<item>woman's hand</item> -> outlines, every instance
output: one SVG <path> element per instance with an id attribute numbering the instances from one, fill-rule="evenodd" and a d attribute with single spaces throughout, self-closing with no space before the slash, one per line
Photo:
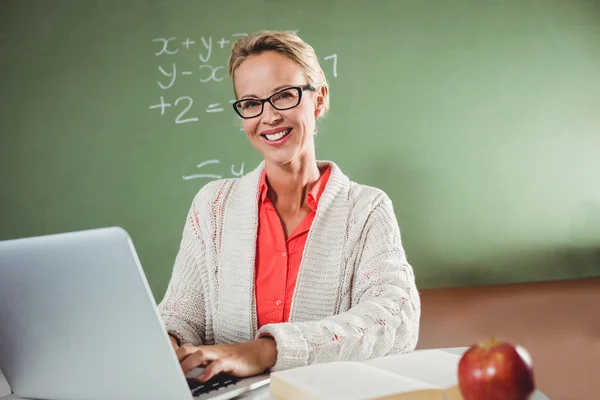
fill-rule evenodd
<path id="1" fill-rule="evenodd" d="M 169 338 L 175 351 L 177 351 L 179 347 L 177 339 L 173 336 L 169 334 Z"/>
<path id="2" fill-rule="evenodd" d="M 277 357 L 277 351 L 275 339 L 268 337 L 264 337 L 252 341 L 239 344 L 191 346 L 183 345 L 175 350 L 184 373 L 186 374 L 193 369 L 200 366 L 205 367 L 203 372 L 198 378 L 201 382 L 205 382 L 215 375 L 222 372 L 240 377 L 244 377 L 259 374 L 275 365 Z"/>

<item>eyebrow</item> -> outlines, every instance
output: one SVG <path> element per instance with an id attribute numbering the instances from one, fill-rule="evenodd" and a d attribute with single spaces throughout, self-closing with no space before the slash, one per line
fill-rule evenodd
<path id="1" fill-rule="evenodd" d="M 285 85 L 281 85 L 273 89 L 272 88 L 272 93 L 274 93 L 282 89 L 291 87 L 296 86 L 301 86 L 303 85 L 286 84 Z M 248 98 L 253 98 L 258 99 L 259 97 L 253 94 L 248 94 L 243 96 L 239 98 L 241 99 Z"/>

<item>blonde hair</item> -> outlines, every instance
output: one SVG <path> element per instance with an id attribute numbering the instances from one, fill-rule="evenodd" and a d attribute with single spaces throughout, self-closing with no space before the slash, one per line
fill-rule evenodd
<path id="1" fill-rule="evenodd" d="M 270 31 L 262 31 L 250 36 L 239 38 L 232 46 L 229 57 L 228 70 L 230 76 L 233 82 L 235 72 L 240 65 L 251 55 L 257 55 L 267 51 L 274 51 L 284 56 L 299 66 L 303 71 L 307 80 L 307 83 L 316 88 L 320 86 L 324 86 L 326 90 L 324 108 L 321 117 L 329 110 L 329 86 L 322 68 L 319 63 L 315 52 L 312 46 L 305 42 L 295 34 L 283 31 Z"/>

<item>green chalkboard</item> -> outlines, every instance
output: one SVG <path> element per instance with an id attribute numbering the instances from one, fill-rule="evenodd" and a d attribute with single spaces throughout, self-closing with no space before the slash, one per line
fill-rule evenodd
<path id="1" fill-rule="evenodd" d="M 318 127 L 317 157 L 335 161 L 352 180 L 384 189 L 393 200 L 407 253 L 421 288 L 600 276 L 600 2 L 579 0 L 431 1 L 373 1 L 365 0 L 131 1 L 0 0 L 0 239 L 118 225 L 130 231 L 156 298 L 162 298 L 177 250 L 186 212 L 195 193 L 212 178 L 238 176 L 256 167 L 261 159 L 248 142 L 230 104 L 234 94 L 225 70 L 229 47 L 237 36 L 265 29 L 293 30 L 314 46 L 331 85 L 331 111 Z"/>

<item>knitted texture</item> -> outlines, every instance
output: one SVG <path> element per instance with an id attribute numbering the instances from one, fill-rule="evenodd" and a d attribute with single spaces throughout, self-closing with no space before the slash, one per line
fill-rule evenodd
<path id="1" fill-rule="evenodd" d="M 184 345 L 240 343 L 268 334 L 275 338 L 278 353 L 274 371 L 316 363 L 344 360 L 361 360 L 414 350 L 418 339 L 420 316 L 420 300 L 412 267 L 407 261 L 391 200 L 382 190 L 350 181 L 333 161 L 318 161 L 319 167 L 331 165 L 331 175 L 322 196 L 305 246 L 288 322 L 257 327 L 254 272 L 258 218 L 258 188 L 264 161 L 253 171 L 241 178 L 216 180 L 205 185 L 194 198 L 187 216 L 179 249 L 166 293 L 158 308 L 166 329 Z"/>

